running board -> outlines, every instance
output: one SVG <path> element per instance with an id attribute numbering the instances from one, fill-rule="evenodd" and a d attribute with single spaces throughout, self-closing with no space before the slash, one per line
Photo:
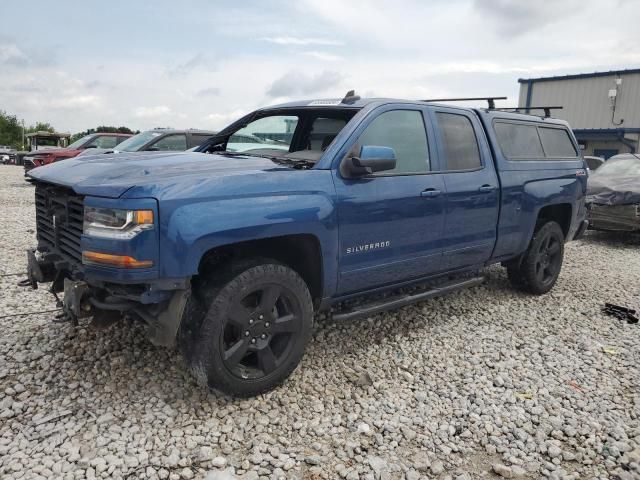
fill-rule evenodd
<path id="1" fill-rule="evenodd" d="M 385 311 L 398 308 L 443 295 L 465 288 L 470 288 L 479 285 L 485 281 L 484 277 L 474 277 L 459 281 L 446 283 L 444 284 L 419 293 L 407 295 L 398 295 L 386 299 L 364 304 L 357 309 L 335 314 L 331 317 L 336 321 L 343 321 L 352 320 L 357 318 L 369 316 Z"/>

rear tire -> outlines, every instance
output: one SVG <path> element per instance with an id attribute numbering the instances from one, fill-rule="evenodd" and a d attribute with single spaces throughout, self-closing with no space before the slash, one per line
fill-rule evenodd
<path id="1" fill-rule="evenodd" d="M 522 291 L 538 295 L 546 293 L 552 289 L 556 282 L 561 270 L 564 252 L 564 234 L 559 224 L 554 221 L 548 221 L 539 227 L 535 232 L 528 249 L 523 255 L 520 262 L 513 262 L 507 265 L 507 273 L 512 286 Z"/>
<path id="2" fill-rule="evenodd" d="M 186 315 L 181 325 L 180 342 L 183 353 L 192 372 L 201 383 L 232 396 L 249 397 L 266 392 L 280 385 L 295 369 L 299 363 L 312 333 L 314 311 L 310 293 L 303 279 L 292 269 L 273 260 L 263 259 L 255 259 L 229 265 L 226 270 L 216 268 L 217 273 L 224 272 L 218 279 L 201 281 L 199 285 L 194 285 L 194 291 L 186 309 Z"/>

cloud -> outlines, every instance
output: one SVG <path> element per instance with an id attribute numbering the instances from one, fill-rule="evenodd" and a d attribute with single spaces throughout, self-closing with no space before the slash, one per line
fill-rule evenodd
<path id="1" fill-rule="evenodd" d="M 285 45 L 308 46 L 312 45 L 329 46 L 338 46 L 343 45 L 343 42 L 338 40 L 332 39 L 308 37 L 280 36 L 273 37 L 265 37 L 261 39 L 264 41 L 280 45 Z"/>
<path id="2" fill-rule="evenodd" d="M 197 97 L 207 97 L 216 96 L 220 95 L 220 89 L 217 87 L 210 87 L 199 90 L 196 94 Z"/>
<path id="3" fill-rule="evenodd" d="M 0 65 L 6 66 L 10 66 L 21 67 L 27 66 L 31 63 L 29 59 L 25 53 L 19 48 L 13 44 L 0 44 Z"/>
<path id="4" fill-rule="evenodd" d="M 533 30 L 538 30 L 555 23 L 564 22 L 581 7 L 580 0 L 565 0 L 558 2 L 543 2 L 512 0 L 474 0 L 474 9 L 485 16 L 498 28 L 499 33 L 505 36 L 518 36 Z"/>
<path id="5" fill-rule="evenodd" d="M 138 107 L 134 112 L 134 116 L 137 118 L 154 118 L 162 116 L 166 116 L 172 112 L 171 108 L 165 105 L 157 105 L 159 106 L 147 107 Z"/>
<path id="6" fill-rule="evenodd" d="M 205 116 L 205 118 L 208 123 L 209 128 L 220 129 L 225 127 L 234 121 L 238 120 L 238 119 L 250 112 L 238 109 L 222 113 L 211 113 Z"/>
<path id="7" fill-rule="evenodd" d="M 295 71 L 291 71 L 274 81 L 265 94 L 270 97 L 286 97 L 298 94 L 308 95 L 329 90 L 337 86 L 343 78 L 342 74 L 334 71 L 324 71 L 315 75 L 307 75 L 303 73 Z"/>
<path id="8" fill-rule="evenodd" d="M 199 52 L 183 62 L 168 69 L 168 74 L 171 76 L 185 75 L 197 69 L 203 69 L 209 71 L 216 71 L 216 62 L 201 52 Z"/>
<path id="9" fill-rule="evenodd" d="M 64 109 L 91 108 L 96 108 L 102 106 L 102 99 L 96 95 L 70 95 L 55 98 L 49 102 L 49 106 L 53 108 Z"/>
<path id="10" fill-rule="evenodd" d="M 319 60 L 332 62 L 339 61 L 343 60 L 344 58 L 338 55 L 331 54 L 326 52 L 318 51 L 306 51 L 302 54 L 309 57 L 315 58 Z"/>

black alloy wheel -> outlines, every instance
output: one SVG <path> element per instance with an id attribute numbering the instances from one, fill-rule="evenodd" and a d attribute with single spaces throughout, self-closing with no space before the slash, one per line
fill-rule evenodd
<path id="1" fill-rule="evenodd" d="M 182 319 L 178 339 L 181 349 L 192 372 L 200 383 L 234 396 L 249 397 L 271 390 L 283 382 L 299 364 L 311 336 L 314 311 L 311 295 L 305 282 L 296 271 L 273 260 L 261 258 L 234 261 L 224 266 L 219 266 L 209 275 L 202 275 L 194 285 Z"/>
<path id="2" fill-rule="evenodd" d="M 302 308 L 292 292 L 277 284 L 266 284 L 258 287 L 235 301 L 225 321 L 223 334 L 220 338 L 224 364 L 231 373 L 242 379 L 257 379 L 267 376 L 276 370 L 288 356 L 299 337 L 302 326 Z"/>
<path id="3" fill-rule="evenodd" d="M 538 226 L 531 240 L 528 248 L 520 258 L 506 263 L 509 280 L 514 287 L 526 292 L 538 295 L 546 293 L 552 289 L 558 279 L 563 262 L 565 235 L 559 224 L 554 221 L 548 221 Z"/>
<path id="4" fill-rule="evenodd" d="M 561 250 L 562 240 L 555 235 L 550 230 L 541 241 L 535 260 L 535 274 L 538 281 L 541 285 L 545 285 L 555 280 L 560 270 L 562 263 L 562 259 Z"/>

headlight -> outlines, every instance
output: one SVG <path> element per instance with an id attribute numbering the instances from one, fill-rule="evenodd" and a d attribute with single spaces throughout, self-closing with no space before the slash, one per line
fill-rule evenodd
<path id="1" fill-rule="evenodd" d="M 85 207 L 84 212 L 83 233 L 88 236 L 117 239 L 129 239 L 134 237 L 141 232 L 145 230 L 149 230 L 154 228 L 154 215 L 152 210 L 128 210 L 107 208 Z"/>

